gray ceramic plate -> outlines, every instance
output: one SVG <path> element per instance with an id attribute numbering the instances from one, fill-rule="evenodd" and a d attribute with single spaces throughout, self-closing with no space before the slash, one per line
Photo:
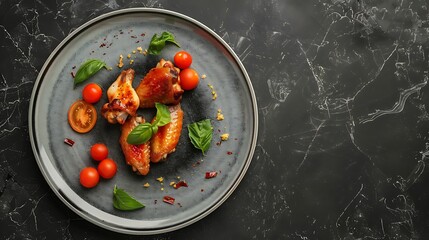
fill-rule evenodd
<path id="1" fill-rule="evenodd" d="M 250 164 L 255 147 L 257 135 L 257 109 L 255 97 L 248 75 L 238 58 L 227 44 L 211 30 L 195 20 L 181 14 L 159 9 L 136 8 L 117 11 L 106 14 L 89 21 L 69 35 L 52 53 L 41 70 L 34 87 L 30 103 L 29 126 L 32 146 L 39 167 L 51 188 L 66 205 L 82 217 L 100 226 L 114 231 L 132 234 L 155 234 L 174 230 L 188 225 L 204 217 L 222 204 L 238 185 Z M 167 31 L 173 33 L 183 49 L 191 53 L 194 58 L 192 67 L 200 73 L 207 76 L 196 89 L 185 93 L 182 102 L 184 113 L 184 126 L 177 149 L 165 162 L 151 165 L 150 173 L 146 176 L 139 176 L 133 173 L 124 160 L 118 141 L 120 130 L 118 126 L 109 124 L 100 116 L 94 129 L 86 134 L 78 134 L 71 129 L 67 121 L 67 110 L 74 101 L 81 98 L 83 84 L 74 89 L 71 72 L 76 72 L 81 63 L 90 58 L 104 59 L 113 70 L 102 70 L 87 82 L 96 82 L 106 90 L 122 70 L 131 67 L 136 71 L 135 86 L 139 83 L 144 74 L 162 58 L 171 59 L 179 49 L 173 45 L 167 46 L 159 56 L 146 56 L 137 52 L 133 53 L 138 47 L 147 48 L 153 34 Z M 82 168 L 97 165 L 90 159 L 89 152 L 90 145 L 101 141 L 109 146 L 110 151 L 109 156 L 118 163 L 118 172 L 112 180 L 102 180 L 94 189 L 84 189 L 79 182 L 79 173 Z M 210 118 L 215 129 L 212 144 L 205 156 L 191 145 L 186 127 L 189 123 Z M 114 184 L 124 189 L 145 205 L 144 209 L 128 212 L 120 211 L 113 208 L 112 200 Z M 173 181 L 177 181 L 179 177 L 188 183 L 189 187 L 176 189 L 168 185 Z M 165 204 L 162 200 L 165 195 L 173 196 L 176 200 L 174 205 Z M 230 133 L 230 140 L 218 144 L 221 133 Z M 218 176 L 211 179 L 205 179 L 206 171 L 218 171 Z M 116 66 L 120 54 L 124 56 L 124 67 L 120 69 Z M 222 110 L 226 120 L 217 121 L 216 117 L 218 109 Z M 154 111 L 140 111 L 147 119 L 151 119 Z M 212 100 L 212 93 L 208 84 L 213 86 L 218 95 L 216 100 Z M 94 106 L 98 109 L 108 100 L 105 94 L 101 101 Z M 71 147 L 64 143 L 65 137 L 74 140 L 75 144 Z M 155 179 L 164 177 L 163 185 Z M 144 183 L 150 183 L 150 188 L 143 187 Z M 131 58 L 135 62 L 130 65 Z"/>

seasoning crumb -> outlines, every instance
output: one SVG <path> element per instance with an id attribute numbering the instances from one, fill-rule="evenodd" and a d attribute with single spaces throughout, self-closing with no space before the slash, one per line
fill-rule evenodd
<path id="1" fill-rule="evenodd" d="M 206 74 L 202 74 L 201 77 L 203 79 L 205 79 L 207 77 Z"/>
<path id="2" fill-rule="evenodd" d="M 146 48 L 143 52 L 143 55 L 147 56 L 146 55 L 148 54 L 148 50 Z"/>
<path id="3" fill-rule="evenodd" d="M 164 188 L 162 186 L 161 191 L 164 191 Z"/>
<path id="4" fill-rule="evenodd" d="M 150 187 L 150 185 L 147 181 L 143 186 L 146 188 Z"/>
<path id="5" fill-rule="evenodd" d="M 215 100 L 217 99 L 217 94 L 215 90 L 214 89 L 213 85 L 209 84 L 208 83 L 208 87 L 211 89 L 212 99 Z"/>
<path id="6" fill-rule="evenodd" d="M 122 68 L 124 64 L 123 63 L 123 56 L 122 53 L 119 57 L 119 62 L 117 66 L 120 68 Z"/>
<path id="7" fill-rule="evenodd" d="M 131 58 L 131 54 L 128 54 L 127 57 L 129 60 Z"/>
<path id="8" fill-rule="evenodd" d="M 164 177 L 159 177 L 157 178 L 156 179 L 156 180 L 162 183 L 164 179 L 162 178 Z"/>
<path id="9" fill-rule="evenodd" d="M 225 133 L 220 136 L 220 137 L 222 141 L 227 141 L 229 138 L 229 133 Z"/>
<path id="10" fill-rule="evenodd" d="M 142 46 L 141 48 L 140 46 L 135 49 L 140 53 L 144 52 L 143 51 Z"/>
<path id="11" fill-rule="evenodd" d="M 132 58 L 130 61 L 130 64 L 133 64 L 134 62 L 134 60 Z"/>
<path id="12" fill-rule="evenodd" d="M 177 175 L 177 179 L 180 179 L 182 177 L 178 176 Z"/>
<path id="13" fill-rule="evenodd" d="M 217 115 L 216 119 L 219 121 L 225 120 L 224 119 L 224 115 L 223 115 L 221 110 L 220 107 L 217 111 Z"/>
<path id="14" fill-rule="evenodd" d="M 169 185 L 172 186 L 176 185 L 175 184 L 174 180 L 173 182 L 172 180 Z"/>
<path id="15" fill-rule="evenodd" d="M 133 50 L 132 53 L 135 54 L 136 52 L 136 50 Z"/>

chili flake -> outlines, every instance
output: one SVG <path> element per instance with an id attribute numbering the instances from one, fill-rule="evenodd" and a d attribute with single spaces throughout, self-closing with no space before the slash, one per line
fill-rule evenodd
<path id="1" fill-rule="evenodd" d="M 187 183 L 183 181 L 180 181 L 172 186 L 176 189 L 177 189 L 181 187 L 188 187 L 188 184 Z"/>
<path id="2" fill-rule="evenodd" d="M 64 143 L 65 143 L 70 146 L 73 146 L 75 142 L 72 140 L 68 138 L 66 138 L 64 139 Z"/>
<path id="3" fill-rule="evenodd" d="M 206 172 L 205 174 L 205 178 L 208 179 L 213 178 L 217 176 L 217 172 L 216 171 L 212 171 L 210 172 Z"/>
<path id="4" fill-rule="evenodd" d="M 169 196 L 164 196 L 163 198 L 163 202 L 173 205 L 175 200 L 173 197 Z"/>

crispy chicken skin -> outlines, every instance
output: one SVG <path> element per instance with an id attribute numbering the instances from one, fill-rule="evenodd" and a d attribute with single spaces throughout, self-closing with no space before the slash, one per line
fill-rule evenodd
<path id="1" fill-rule="evenodd" d="M 150 165 L 150 147 L 149 142 L 143 144 L 137 145 L 128 144 L 127 141 L 128 134 L 138 125 L 146 121 L 141 117 L 131 116 L 133 117 L 128 118 L 126 122 L 121 126 L 121 135 L 119 139 L 120 144 L 127 164 L 131 166 L 133 170 L 143 175 L 147 175 L 149 171 Z"/>
<path id="2" fill-rule="evenodd" d="M 181 133 L 183 121 L 183 112 L 179 103 L 178 105 L 169 106 L 169 109 L 171 118 L 171 122 L 164 126 L 159 127 L 158 131 L 152 138 L 150 142 L 151 151 L 150 156 L 150 160 L 155 163 L 165 159 L 169 153 L 174 152 L 179 140 Z"/>
<path id="3" fill-rule="evenodd" d="M 109 103 L 104 104 L 101 110 L 101 114 L 107 119 L 109 123 L 116 124 L 114 123 L 124 124 L 125 120 L 127 119 L 128 115 L 135 116 L 137 110 L 140 104 L 140 101 L 138 96 L 132 85 L 135 73 L 133 69 L 129 69 L 121 72 L 116 81 L 111 85 L 107 91 Z"/>
<path id="4" fill-rule="evenodd" d="M 174 105 L 179 103 L 182 97 L 183 91 L 179 84 L 179 69 L 175 68 L 173 64 L 169 61 L 162 59 L 157 65 L 156 67 L 151 69 L 141 81 L 136 90 L 138 96 L 140 100 L 140 108 L 150 108 L 155 106 L 155 102 L 166 104 L 170 104 Z"/>

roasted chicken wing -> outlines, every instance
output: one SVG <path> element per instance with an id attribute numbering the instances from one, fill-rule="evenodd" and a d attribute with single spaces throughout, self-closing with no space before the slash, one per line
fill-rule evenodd
<path id="1" fill-rule="evenodd" d="M 121 126 L 121 135 L 119 141 L 127 164 L 132 166 L 133 171 L 137 171 L 142 175 L 147 175 L 149 171 L 150 163 L 150 147 L 149 142 L 143 144 L 137 145 L 128 144 L 127 141 L 128 134 L 137 126 L 141 123 L 145 123 L 143 117 L 138 117 L 135 116 L 128 118 L 126 122 Z"/>
<path id="2" fill-rule="evenodd" d="M 180 86 L 178 80 L 179 73 L 179 69 L 175 68 L 173 64 L 169 61 L 162 59 L 155 68 L 151 69 L 141 81 L 136 90 L 138 96 L 140 100 L 140 108 L 150 108 L 155 106 L 155 102 L 166 104 L 177 104 L 180 102 L 182 95 L 184 91 Z"/>
<path id="3" fill-rule="evenodd" d="M 124 124 L 125 120 L 127 119 L 128 115 L 135 116 L 137 110 L 140 104 L 139 98 L 136 92 L 132 86 L 132 84 L 134 77 L 134 69 L 129 69 L 121 72 L 121 73 L 115 82 L 111 85 L 107 91 L 109 103 L 104 104 L 101 110 L 101 114 L 107 119 L 109 123 L 116 124 L 114 123 Z"/>
<path id="4" fill-rule="evenodd" d="M 171 118 L 171 122 L 164 126 L 159 127 L 158 131 L 152 138 L 150 142 L 151 151 L 150 156 L 150 160 L 155 163 L 166 158 L 168 154 L 174 152 L 179 140 L 181 133 L 183 121 L 183 112 L 179 103 L 178 105 L 169 106 L 169 109 Z"/>

